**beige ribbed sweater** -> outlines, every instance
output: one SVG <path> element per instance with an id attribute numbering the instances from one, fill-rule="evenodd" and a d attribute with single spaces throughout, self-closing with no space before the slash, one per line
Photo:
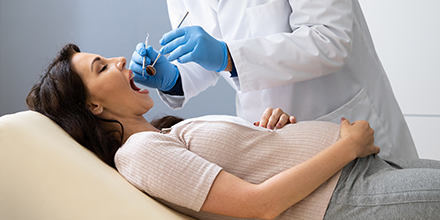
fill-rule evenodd
<path id="1" fill-rule="evenodd" d="M 202 206 L 213 182 L 221 169 L 233 174 L 249 182 L 258 184 L 273 176 L 310 158 L 329 146 L 339 139 L 339 125 L 327 122 L 304 122 L 288 125 L 281 129 L 273 131 L 255 126 L 239 118 L 228 116 L 207 116 L 199 118 L 187 120 L 174 126 L 170 133 L 162 134 L 155 132 L 143 132 L 132 135 L 116 154 L 115 161 L 118 171 L 130 182 L 136 187 L 169 206 L 179 211 L 199 219 L 238 219 L 202 212 L 198 212 Z M 340 174 L 339 172 L 304 199 L 288 209 L 275 219 L 322 219 Z"/>

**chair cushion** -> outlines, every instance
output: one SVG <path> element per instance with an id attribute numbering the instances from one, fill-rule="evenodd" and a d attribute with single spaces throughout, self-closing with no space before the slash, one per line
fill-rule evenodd
<path id="1" fill-rule="evenodd" d="M 0 117 L 0 215 L 2 219 L 32 219 L 36 220 L 59 219 L 104 219 L 108 220 L 117 219 L 168 219 L 172 220 L 191 219 L 168 208 L 154 200 L 131 185 L 115 170 L 101 161 L 91 152 L 77 143 L 63 130 L 50 119 L 34 111 L 25 111 Z"/>

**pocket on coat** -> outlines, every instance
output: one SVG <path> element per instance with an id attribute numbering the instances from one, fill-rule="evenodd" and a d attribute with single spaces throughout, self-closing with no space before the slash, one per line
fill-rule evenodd
<path id="1" fill-rule="evenodd" d="M 293 12 L 287 0 L 274 0 L 274 1 L 260 5 L 252 7 L 246 8 L 246 15 L 248 19 L 249 23 L 249 28 L 253 37 L 260 37 L 282 32 L 292 32 L 289 21 L 290 15 Z"/>
<path id="2" fill-rule="evenodd" d="M 388 158 L 392 147 L 392 143 L 389 138 L 377 114 L 373 107 L 371 102 L 366 93 L 362 88 L 355 97 L 348 102 L 332 112 L 314 120 L 321 121 L 328 121 L 340 124 L 340 120 L 342 117 L 346 118 L 351 122 L 359 120 L 364 120 L 369 122 L 371 127 L 374 129 L 375 145 L 381 148 L 381 152 L 380 155 L 385 158 Z"/>

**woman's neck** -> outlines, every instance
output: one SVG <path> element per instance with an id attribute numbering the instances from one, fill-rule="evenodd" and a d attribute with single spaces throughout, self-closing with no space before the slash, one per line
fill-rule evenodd
<path id="1" fill-rule="evenodd" d="M 123 143 L 125 143 L 128 138 L 132 135 L 139 132 L 148 131 L 159 132 L 159 130 L 157 129 L 152 125 L 142 116 L 141 118 L 135 119 L 130 119 L 122 120 L 120 121 L 124 127 L 124 132 Z"/>

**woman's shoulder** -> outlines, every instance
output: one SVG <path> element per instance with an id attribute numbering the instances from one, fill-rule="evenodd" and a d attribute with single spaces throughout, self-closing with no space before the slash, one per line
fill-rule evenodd
<path id="1" fill-rule="evenodd" d="M 148 148 L 155 147 L 160 147 L 166 144 L 168 146 L 179 146 L 182 144 L 177 139 L 169 135 L 162 132 L 148 131 L 141 131 L 143 132 L 138 132 L 131 135 L 126 141 L 118 150 L 116 154 L 120 154 L 123 150 L 125 153 L 130 152 L 144 151 L 148 151 Z"/>

